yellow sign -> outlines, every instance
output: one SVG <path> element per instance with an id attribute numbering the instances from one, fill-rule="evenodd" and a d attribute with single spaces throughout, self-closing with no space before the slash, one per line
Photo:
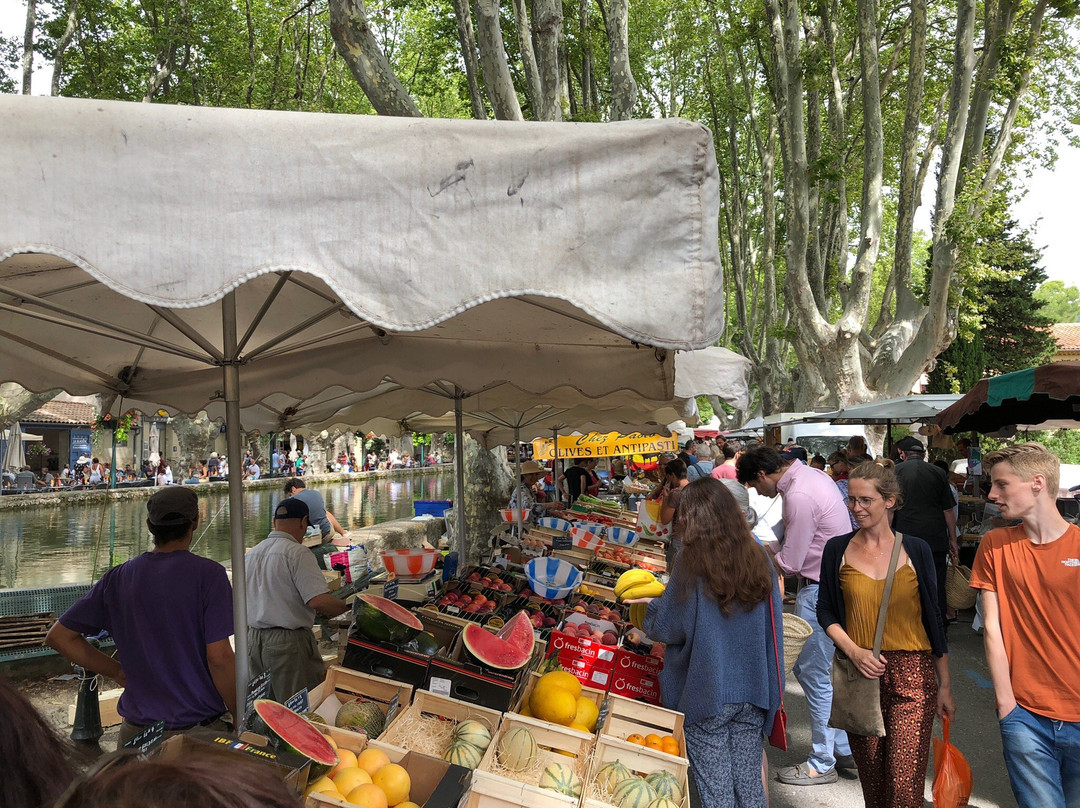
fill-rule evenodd
<path id="1" fill-rule="evenodd" d="M 678 452 L 678 437 L 674 434 L 669 436 L 634 433 L 628 435 L 612 432 L 607 434 L 593 433 L 585 435 L 558 436 L 558 459 L 595 458 L 625 455 L 652 455 L 665 452 Z M 548 460 L 553 459 L 553 448 L 551 439 L 535 439 L 533 443 L 533 455 L 535 459 Z"/>

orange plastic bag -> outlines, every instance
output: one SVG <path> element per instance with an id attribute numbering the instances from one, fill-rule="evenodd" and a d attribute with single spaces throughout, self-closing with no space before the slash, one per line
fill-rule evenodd
<path id="1" fill-rule="evenodd" d="M 946 717 L 943 721 L 943 732 L 944 740 L 933 738 L 933 751 L 934 773 L 932 792 L 934 808 L 965 808 L 973 788 L 973 777 L 970 765 L 957 747 L 950 743 L 950 720 Z"/>

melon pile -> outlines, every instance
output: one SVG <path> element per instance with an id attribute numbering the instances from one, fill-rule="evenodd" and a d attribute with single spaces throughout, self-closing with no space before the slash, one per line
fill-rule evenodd
<path id="1" fill-rule="evenodd" d="M 304 795 L 318 793 L 362 808 L 420 808 L 415 802 L 410 801 L 411 779 L 406 768 L 390 762 L 386 754 L 380 750 L 367 747 L 358 756 L 346 749 L 338 749 L 339 763 L 327 774 L 311 783 Z"/>
<path id="2" fill-rule="evenodd" d="M 385 715 L 381 706 L 376 702 L 360 698 L 343 703 L 335 716 L 335 726 L 339 728 L 364 731 L 368 739 L 375 739 L 382 733 L 385 727 Z"/>
<path id="3" fill-rule="evenodd" d="M 591 734 L 595 731 L 599 711 L 596 703 L 582 693 L 582 685 L 576 677 L 565 671 L 559 670 L 544 674 L 536 683 L 525 705 L 520 710 L 521 714 L 564 726 L 570 729 Z"/>
<path id="4" fill-rule="evenodd" d="M 471 769 L 478 767 L 484 754 L 491 742 L 491 734 L 487 727 L 478 721 L 470 719 L 462 722 L 455 727 L 450 743 L 443 756 L 444 760 L 456 765 Z"/>
<path id="5" fill-rule="evenodd" d="M 607 800 L 618 808 L 678 808 L 683 799 L 683 788 L 678 778 L 668 770 L 657 770 L 643 777 L 631 771 L 617 759 L 607 763 L 599 769 L 594 782 Z"/>

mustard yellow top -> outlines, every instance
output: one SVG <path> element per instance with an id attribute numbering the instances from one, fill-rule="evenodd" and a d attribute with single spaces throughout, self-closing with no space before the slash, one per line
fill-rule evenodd
<path id="1" fill-rule="evenodd" d="M 909 562 L 896 570 L 881 647 L 883 651 L 925 651 L 932 649 L 922 621 L 921 606 L 917 576 Z M 872 649 L 879 609 L 884 592 L 885 580 L 874 579 L 843 562 L 840 572 L 840 582 L 846 613 L 846 632 L 859 647 Z"/>

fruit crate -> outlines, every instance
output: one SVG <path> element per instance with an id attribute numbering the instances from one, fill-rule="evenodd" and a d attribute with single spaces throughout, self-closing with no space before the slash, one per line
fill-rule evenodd
<path id="1" fill-rule="evenodd" d="M 409 750 L 441 758 L 446 748 L 440 750 L 429 747 L 435 736 L 428 737 L 414 731 L 418 718 L 433 719 L 451 724 L 450 730 L 459 723 L 472 719 L 480 722 L 490 729 L 493 738 L 496 734 L 502 719 L 502 712 L 419 689 L 414 695 L 412 703 L 407 709 L 400 711 L 392 724 L 386 728 L 378 740 L 370 741 L 369 745 L 385 752 L 392 762 L 399 762 Z"/>
<path id="2" fill-rule="evenodd" d="M 655 750 L 645 750 L 666 759 L 686 761 L 685 752 L 684 717 L 682 713 L 617 695 L 609 694 L 607 715 L 600 729 L 601 740 L 614 741 L 623 745 L 627 736 L 635 733 L 643 736 L 654 734 L 661 736 L 670 735 L 677 740 L 682 754 L 679 757 Z"/>
<path id="3" fill-rule="evenodd" d="M 560 763 L 571 767 L 581 779 L 583 791 L 595 742 L 594 737 L 524 716 L 507 713 L 473 776 L 472 787 L 474 795 L 466 805 L 487 808 L 577 808 L 581 797 L 570 797 L 548 789 L 541 789 L 537 784 L 545 766 L 554 763 Z M 517 774 L 509 772 L 498 765 L 497 754 L 498 745 L 505 734 L 518 726 L 531 733 L 538 746 L 537 762 L 524 772 Z"/>
<path id="4" fill-rule="evenodd" d="M 509 600 L 515 597 L 511 594 L 492 591 L 490 595 L 484 594 L 483 590 L 461 581 L 451 581 L 426 605 L 433 605 L 442 614 L 464 621 L 483 624 Z M 482 599 L 485 608 L 479 610 L 467 611 L 478 599 Z M 469 598 L 468 603 L 463 606 L 458 598 Z M 494 603 L 493 608 L 487 609 L 486 603 Z"/>
<path id="5" fill-rule="evenodd" d="M 635 548 L 630 555 L 632 566 L 648 570 L 654 572 L 666 572 L 667 566 L 665 557 L 663 553 L 658 554 Z"/>
<path id="6" fill-rule="evenodd" d="M 553 550 L 550 556 L 564 560 L 573 565 L 582 569 L 588 569 L 595 559 L 595 555 L 594 551 L 575 547 L 574 549 L 560 550 Z"/>
<path id="7" fill-rule="evenodd" d="M 392 680 L 374 676 L 335 665 L 328 668 L 325 680 L 309 692 L 310 711 L 317 713 L 328 721 L 327 733 L 337 742 L 354 752 L 361 751 L 367 739 L 365 734 L 345 729 L 339 729 L 333 726 L 336 714 L 341 705 L 358 696 L 377 703 L 385 715 L 393 699 L 397 698 L 398 712 L 407 708 L 413 700 L 414 686 Z M 359 738 L 359 750 L 355 747 Z"/>
<path id="8" fill-rule="evenodd" d="M 595 783 L 596 775 L 605 764 L 618 760 L 632 772 L 641 775 L 647 775 L 657 771 L 667 771 L 674 775 L 679 782 L 683 792 L 682 800 L 677 803 L 682 808 L 690 808 L 688 781 L 689 762 L 683 758 L 678 758 L 632 744 L 625 743 L 602 735 L 596 744 L 587 778 L 583 785 L 582 799 L 580 804 L 582 808 L 615 808 L 608 795 Z"/>
<path id="9" fill-rule="evenodd" d="M 481 592 L 489 597 L 519 593 L 527 584 L 527 578 L 522 574 L 516 574 L 497 567 L 473 567 L 458 577 L 457 581 L 471 588 L 479 588 Z M 498 580 L 511 588 L 495 588 L 482 582 L 485 577 Z"/>
<path id="10" fill-rule="evenodd" d="M 607 620 L 617 624 L 627 623 L 628 607 L 617 603 L 613 594 L 611 602 L 595 595 L 588 595 L 577 593 L 571 597 L 565 612 L 567 617 L 572 613 L 583 613 L 587 618 Z"/>
<path id="11" fill-rule="evenodd" d="M 510 712 L 515 715 L 522 715 L 521 711 L 529 703 L 529 699 L 537 684 L 544 674 L 537 672 L 532 672 L 515 704 Z M 581 695 L 591 700 L 596 706 L 599 714 L 607 695 L 604 690 L 590 687 L 582 686 Z M 576 730 L 571 730 L 567 727 L 549 722 L 541 722 L 547 725 L 576 732 Z M 595 735 L 601 728 L 599 720 L 593 732 L 589 734 Z M 542 721 L 535 716 L 524 716 L 536 721 Z"/>
<path id="12" fill-rule="evenodd" d="M 456 766 L 430 756 L 410 753 L 398 762 L 409 772 L 411 783 L 410 800 L 429 808 L 457 808 L 463 801 L 471 780 L 471 770 Z M 354 808 L 354 804 L 318 793 L 312 793 L 306 797 L 303 804 L 305 808 Z"/>
<path id="13" fill-rule="evenodd" d="M 595 602 L 602 602 L 608 605 L 618 604 L 618 599 L 612 586 L 608 584 L 613 583 L 606 578 L 599 581 L 594 579 L 601 577 L 588 571 L 584 577 L 584 582 L 578 593 L 582 598 Z"/>
<path id="14" fill-rule="evenodd" d="M 586 574 L 590 579 L 598 582 L 604 585 L 613 587 L 620 575 L 630 569 L 630 565 L 603 560 L 596 560 L 590 565 Z"/>

